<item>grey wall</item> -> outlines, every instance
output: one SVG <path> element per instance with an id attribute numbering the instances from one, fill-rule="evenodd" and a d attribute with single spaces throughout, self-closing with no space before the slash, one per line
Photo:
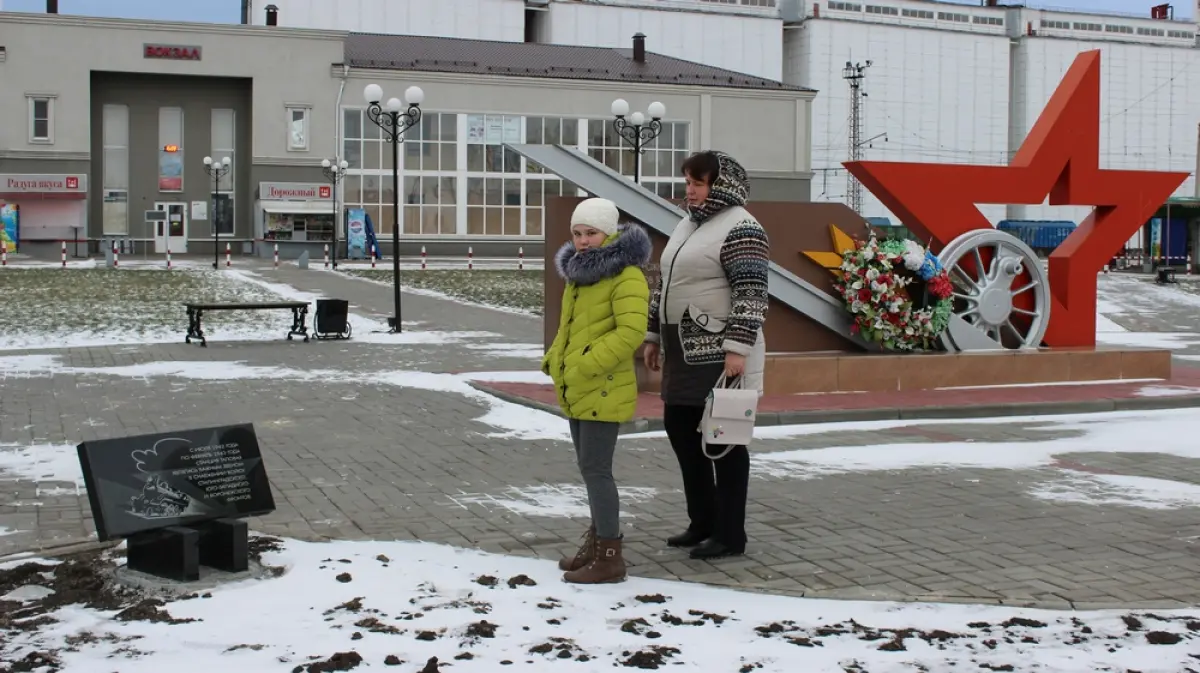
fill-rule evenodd
<path id="1" fill-rule="evenodd" d="M 751 199 L 757 201 L 788 202 L 786 201 L 805 202 L 811 201 L 811 179 L 796 179 L 761 177 L 754 176 L 752 171 L 749 176 L 751 185 Z"/>
<path id="2" fill-rule="evenodd" d="M 82 159 L 60 159 L 46 158 L 28 159 L 0 158 L 0 173 L 7 174 L 75 174 L 88 175 L 90 180 L 91 169 L 89 161 Z"/>
<path id="3" fill-rule="evenodd" d="M 211 110 L 215 108 L 234 109 L 236 113 L 237 137 L 236 141 L 235 238 L 248 238 L 252 231 L 252 91 L 251 79 L 102 72 L 92 71 L 91 76 L 91 160 L 89 187 L 89 235 L 94 238 L 102 236 L 103 180 L 103 106 L 107 104 L 128 105 L 130 126 L 129 169 L 129 189 L 130 237 L 145 237 L 148 232 L 140 214 L 162 201 L 209 201 L 213 183 L 204 170 L 203 158 L 211 153 Z M 184 118 L 184 191 L 180 193 L 162 193 L 158 191 L 159 133 L 159 110 L 163 107 L 182 107 Z M 212 238 L 211 211 L 208 220 L 189 221 L 188 239 Z"/>

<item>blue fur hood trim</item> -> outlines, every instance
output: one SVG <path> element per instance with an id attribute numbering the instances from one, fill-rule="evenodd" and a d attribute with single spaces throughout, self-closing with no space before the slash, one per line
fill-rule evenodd
<path id="1" fill-rule="evenodd" d="M 629 224 L 620 227 L 615 238 L 600 247 L 577 253 L 572 242 L 565 243 L 556 254 L 554 259 L 557 272 L 564 280 L 580 285 L 592 285 L 604 279 L 618 275 L 628 266 L 644 266 L 649 260 L 652 253 L 652 244 L 648 234 L 639 225 Z"/>

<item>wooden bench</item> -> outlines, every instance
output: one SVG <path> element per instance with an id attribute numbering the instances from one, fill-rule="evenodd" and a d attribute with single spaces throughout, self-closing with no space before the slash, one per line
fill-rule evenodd
<path id="1" fill-rule="evenodd" d="M 236 303 L 185 303 L 188 319 L 188 331 L 185 342 L 190 344 L 193 338 L 200 340 L 202 346 L 206 347 L 207 343 L 201 324 L 203 313 L 207 311 L 264 310 L 290 309 L 293 314 L 293 324 L 287 335 L 289 342 L 294 336 L 303 336 L 305 343 L 310 339 L 306 324 L 309 302 L 289 301 L 283 302 Z"/>

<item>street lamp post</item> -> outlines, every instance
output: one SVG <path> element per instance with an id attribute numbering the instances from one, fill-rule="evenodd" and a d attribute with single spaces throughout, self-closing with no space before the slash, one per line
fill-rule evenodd
<path id="1" fill-rule="evenodd" d="M 333 256 L 333 269 L 337 270 L 338 238 L 338 227 L 339 219 L 337 185 L 344 176 L 349 163 L 344 160 L 337 162 L 332 162 L 325 158 L 322 162 L 322 170 L 325 177 L 331 184 L 331 195 L 334 219 L 332 246 Z"/>
<path id="2" fill-rule="evenodd" d="M 653 102 L 649 105 L 646 113 L 636 112 L 629 114 L 629 103 L 623 99 L 617 99 L 612 102 L 611 111 L 614 117 L 613 127 L 616 132 L 632 149 L 634 158 L 633 177 L 635 183 L 640 182 L 640 158 L 646 146 L 660 134 L 662 129 L 661 119 L 665 116 L 665 106 L 659 102 Z M 646 123 L 647 115 L 651 120 Z"/>
<path id="3" fill-rule="evenodd" d="M 402 112 L 404 105 L 397 97 L 390 98 L 386 104 L 386 109 L 380 104 L 383 94 L 381 87 L 375 84 L 369 84 L 364 91 L 364 97 L 368 105 L 366 114 L 370 120 L 381 129 L 392 150 L 393 222 L 392 241 L 394 285 L 394 316 L 388 320 L 393 333 L 401 333 L 401 287 L 399 257 L 400 202 L 399 169 L 399 146 L 403 141 L 405 132 L 420 121 L 421 115 L 420 105 L 423 101 L 424 93 L 420 87 L 412 86 L 405 91 L 405 101 L 408 106 L 407 110 Z"/>
<path id="4" fill-rule="evenodd" d="M 219 192 L 219 185 L 221 178 L 229 174 L 232 168 L 230 157 L 225 157 L 219 161 L 215 161 L 207 155 L 203 160 L 206 172 L 213 178 L 212 206 L 209 219 L 213 230 L 214 242 L 214 269 L 219 269 L 219 234 L 217 222 L 217 199 Z M 169 228 L 168 230 L 168 247 L 169 245 Z"/>

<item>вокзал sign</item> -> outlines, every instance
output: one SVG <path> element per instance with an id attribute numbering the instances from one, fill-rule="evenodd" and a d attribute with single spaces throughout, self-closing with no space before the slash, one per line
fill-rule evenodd
<path id="1" fill-rule="evenodd" d="M 144 58 L 150 58 L 174 60 L 190 60 L 197 61 L 201 60 L 201 47 L 197 46 L 179 45 L 168 45 L 150 44 L 144 44 Z"/>

